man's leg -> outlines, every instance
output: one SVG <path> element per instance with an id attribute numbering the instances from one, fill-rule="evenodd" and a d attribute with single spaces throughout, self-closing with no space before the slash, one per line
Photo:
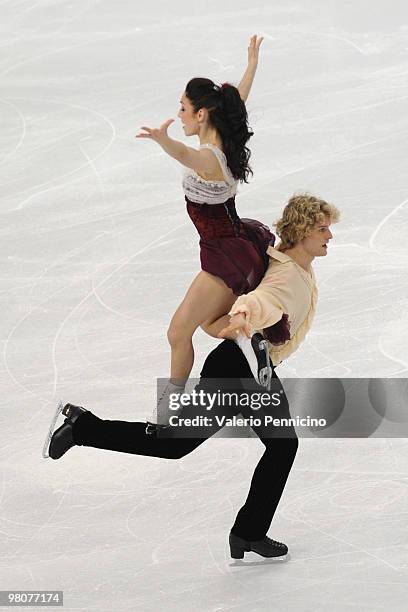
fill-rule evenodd
<path id="1" fill-rule="evenodd" d="M 269 528 L 283 491 L 296 454 L 298 443 L 296 433 L 292 430 L 290 438 L 261 438 L 266 449 L 255 470 L 246 502 L 237 515 L 232 531 L 236 535 L 247 540 L 258 540 L 264 537 Z M 191 452 L 203 442 L 205 438 L 165 438 L 145 434 L 145 423 L 102 420 L 88 412 L 79 417 L 74 426 L 73 435 L 77 444 L 116 451 L 149 456 L 178 459 Z M 204 388 L 214 379 L 252 378 L 251 370 L 242 352 L 233 341 L 225 340 L 216 347 L 208 356 L 202 369 L 199 387 Z M 231 408 L 229 414 L 236 414 L 239 410 Z M 286 399 L 285 414 L 290 417 Z M 219 427 L 212 429 L 212 434 L 218 431 Z"/>
<path id="2" fill-rule="evenodd" d="M 261 540 L 268 530 L 281 496 L 297 450 L 297 438 L 267 438 L 263 437 L 262 441 L 266 449 L 255 470 L 246 502 L 239 512 L 232 530 L 232 534 L 249 541 Z M 145 423 L 103 420 L 86 411 L 74 422 L 73 435 L 76 444 L 134 454 L 176 459 L 184 456 L 199 446 L 206 439 L 178 438 L 163 438 L 145 433 Z M 252 378 L 251 370 L 242 352 L 233 341 L 226 340 L 213 350 L 204 363 L 199 386 L 213 390 L 211 379 L 223 379 Z M 229 414 L 236 414 L 239 409 L 230 407 Z M 211 435 L 217 431 L 218 427 L 212 431 Z M 268 551 L 264 556 L 271 556 Z"/>
<path id="3" fill-rule="evenodd" d="M 277 507 L 281 497 L 298 448 L 298 438 L 277 438 L 273 439 L 263 439 L 266 449 L 257 466 L 253 475 L 249 492 L 245 503 L 238 513 L 230 533 L 249 541 L 258 541 L 265 537 L 269 529 Z"/>
<path id="4" fill-rule="evenodd" d="M 132 454 L 165 458 L 170 459 L 179 459 L 197 448 L 205 440 L 194 438 L 174 439 L 159 437 L 155 434 L 146 434 L 146 422 L 131 422 L 116 420 L 102 420 L 90 412 L 84 412 L 73 425 L 73 438 L 76 445 L 85 446 Z"/>
<path id="5" fill-rule="evenodd" d="M 145 433 L 146 424 L 141 422 L 131 422 L 115 420 L 103 420 L 88 411 L 78 417 L 73 425 L 72 433 L 75 444 L 126 453 L 174 459 L 178 459 L 193 451 L 207 438 L 168 438 Z M 248 378 L 252 377 L 247 361 L 235 343 L 229 340 L 225 340 L 216 347 L 207 357 L 204 363 L 198 388 L 214 390 L 209 379 L 236 378 Z M 214 425 L 209 435 L 213 435 L 221 427 Z M 236 414 L 237 410 L 230 408 L 230 414 Z M 188 407 L 184 410 L 188 411 Z"/>
<path id="6" fill-rule="evenodd" d="M 248 495 L 244 505 L 239 511 L 231 531 L 235 535 L 248 541 L 258 541 L 265 537 L 269 529 L 278 504 L 280 500 L 298 448 L 298 440 L 294 429 L 291 425 L 284 430 L 285 437 L 280 437 L 283 433 L 271 429 L 271 436 L 276 432 L 276 437 L 262 437 L 261 440 L 266 448 L 264 453 L 257 465 L 253 475 Z M 281 409 L 278 416 L 282 418 L 290 418 L 289 408 L 286 395 L 282 394 Z M 259 431 L 254 427 L 255 432 L 259 435 L 265 434 L 265 430 Z M 279 380 L 274 370 L 274 380 Z"/>

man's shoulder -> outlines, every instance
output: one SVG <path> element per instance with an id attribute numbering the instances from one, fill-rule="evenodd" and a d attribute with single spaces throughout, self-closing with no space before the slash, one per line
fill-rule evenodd
<path id="1" fill-rule="evenodd" d="M 267 253 L 271 261 L 277 261 L 283 264 L 287 264 L 294 263 L 292 259 L 287 255 L 286 254 L 271 246 L 270 245 L 267 249 Z"/>
<path id="2" fill-rule="evenodd" d="M 270 273 L 276 274 L 280 274 L 287 277 L 290 276 L 296 272 L 294 263 L 295 264 L 294 260 L 284 253 L 277 250 L 272 247 L 268 247 L 267 252 L 269 257 L 269 261 L 268 268 L 266 274 Z"/>
<path id="3" fill-rule="evenodd" d="M 284 252 L 282 252 L 272 247 L 268 247 L 267 252 L 269 256 L 269 264 L 267 273 L 279 271 L 289 277 L 296 277 L 300 275 L 315 284 L 316 280 L 313 268 L 314 267 L 310 266 L 310 272 L 306 272 L 295 260 Z"/>
<path id="4" fill-rule="evenodd" d="M 295 267 L 291 262 L 281 261 L 278 259 L 270 257 L 268 267 L 265 273 L 264 278 L 261 284 L 265 283 L 269 285 L 272 284 L 278 286 L 288 286 L 294 283 L 297 275 Z"/>

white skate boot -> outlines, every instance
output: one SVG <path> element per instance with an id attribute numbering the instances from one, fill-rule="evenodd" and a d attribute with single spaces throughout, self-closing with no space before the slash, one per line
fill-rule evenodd
<path id="1" fill-rule="evenodd" d="M 245 356 L 251 369 L 251 371 L 255 379 L 260 385 L 268 390 L 271 390 L 272 371 L 267 342 L 260 332 L 255 332 L 250 339 L 245 336 L 240 334 L 235 341 Z"/>
<path id="2" fill-rule="evenodd" d="M 156 432 L 161 428 L 164 428 L 168 426 L 170 417 L 177 414 L 180 410 L 170 410 L 169 406 L 170 396 L 176 396 L 184 392 L 185 385 L 178 385 L 168 381 L 164 386 L 162 391 L 158 399 L 156 407 L 146 423 L 146 434 L 152 434 Z"/>

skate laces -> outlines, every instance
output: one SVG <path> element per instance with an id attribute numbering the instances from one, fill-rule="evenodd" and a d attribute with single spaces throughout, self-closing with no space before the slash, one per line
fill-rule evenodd
<path id="1" fill-rule="evenodd" d="M 286 547 L 286 545 L 281 542 L 279 542 L 270 538 L 267 536 L 265 536 L 265 540 L 269 543 L 275 545 L 279 547 Z"/>

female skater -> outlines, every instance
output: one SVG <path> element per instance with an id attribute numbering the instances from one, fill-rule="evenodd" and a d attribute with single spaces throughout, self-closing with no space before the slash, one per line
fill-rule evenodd
<path id="1" fill-rule="evenodd" d="M 200 146 L 198 151 L 170 138 L 166 132 L 174 119 L 169 119 L 157 129 L 143 127 L 136 137 L 150 139 L 158 143 L 164 151 L 186 167 L 183 184 L 188 213 L 199 233 L 201 268 L 171 320 L 167 335 L 171 348 L 171 367 L 170 380 L 158 402 L 157 410 L 166 415 L 169 395 L 183 390 L 193 365 L 194 357 L 192 337 L 199 325 L 214 338 L 230 322 L 227 314 L 238 296 L 255 288 L 261 280 L 268 264 L 267 247 L 274 242 L 274 237 L 267 227 L 257 221 L 239 219 L 235 207 L 235 197 L 238 181 L 246 182 L 252 172 L 249 163 L 250 152 L 246 144 L 253 133 L 249 130 L 245 102 L 250 91 L 258 64 L 259 48 L 264 38 L 253 35 L 248 48 L 248 66 L 237 88 L 227 83 L 219 87 L 211 79 L 197 78 L 190 80 L 181 98 L 180 117 L 186 136 L 199 136 Z M 157 418 L 156 410 L 148 421 L 148 431 L 154 431 Z"/>

